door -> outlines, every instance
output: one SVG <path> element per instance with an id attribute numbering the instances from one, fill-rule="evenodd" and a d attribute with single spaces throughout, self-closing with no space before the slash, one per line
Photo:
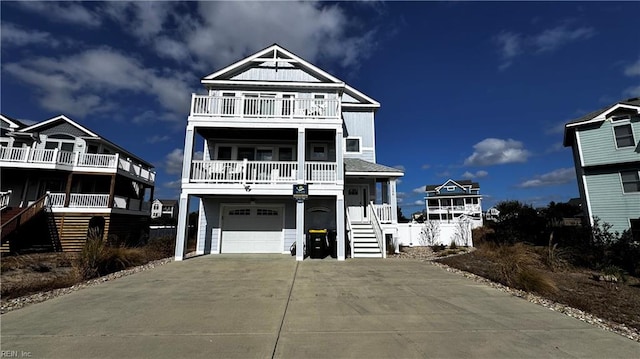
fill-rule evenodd
<path id="1" fill-rule="evenodd" d="M 364 185 L 345 185 L 346 194 L 345 199 L 350 220 L 353 222 L 368 222 L 367 214 L 366 210 L 368 201 L 368 187 Z"/>
<path id="2" fill-rule="evenodd" d="M 266 206 L 248 206 L 223 206 L 221 246 L 221 253 L 282 253 L 284 249 L 283 238 L 283 224 L 284 210 L 282 207 Z"/>

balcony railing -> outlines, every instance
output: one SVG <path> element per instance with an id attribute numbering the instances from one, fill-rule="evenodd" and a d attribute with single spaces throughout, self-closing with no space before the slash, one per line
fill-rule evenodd
<path id="1" fill-rule="evenodd" d="M 466 204 L 468 205 L 440 206 L 428 206 L 429 211 L 431 212 L 440 211 L 445 212 L 449 211 L 462 212 L 480 212 L 482 207 L 478 204 Z"/>
<path id="2" fill-rule="evenodd" d="M 191 116 L 198 116 L 242 117 L 247 118 L 300 118 L 323 119 L 338 119 L 340 116 L 340 100 L 334 99 L 290 98 L 263 97 L 241 96 L 234 97 L 197 95 L 193 94 L 192 99 Z"/>
<path id="3" fill-rule="evenodd" d="M 191 181 L 196 182 L 219 183 L 295 183 L 297 176 L 297 162 L 273 161 L 199 161 L 192 161 L 191 172 Z"/>
<path id="4" fill-rule="evenodd" d="M 337 180 L 337 164 L 334 162 L 307 162 L 305 166 L 306 172 L 305 178 L 307 182 L 314 183 L 335 183 Z"/>
<path id="5" fill-rule="evenodd" d="M 2 146 L 0 149 L 0 161 L 31 163 L 44 164 L 52 164 L 83 168 L 84 169 L 94 168 L 107 169 L 118 169 L 129 173 L 134 176 L 151 182 L 155 182 L 155 172 L 136 163 L 127 158 L 122 158 L 117 154 L 92 154 L 79 152 L 61 151 L 57 149 L 37 149 L 25 147 L 15 148 Z"/>
<path id="6" fill-rule="evenodd" d="M 66 197 L 65 193 L 48 193 L 48 205 L 53 208 L 60 208 L 64 207 L 73 208 L 109 208 L 109 194 L 87 194 L 71 193 L 69 196 L 69 201 L 68 206 L 65 206 L 65 201 Z M 113 208 L 117 208 L 138 211 L 148 211 L 150 207 L 149 202 L 142 202 L 138 199 L 122 197 L 123 196 L 114 196 Z"/>

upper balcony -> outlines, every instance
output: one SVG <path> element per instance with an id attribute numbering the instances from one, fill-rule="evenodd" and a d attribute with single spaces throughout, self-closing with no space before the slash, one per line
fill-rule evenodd
<path id="1" fill-rule="evenodd" d="M 466 204 L 464 205 L 450 205 L 432 206 L 428 206 L 428 211 L 431 213 L 437 213 L 458 212 L 463 212 L 467 213 L 472 212 L 481 212 L 481 204 Z"/>
<path id="2" fill-rule="evenodd" d="M 127 158 L 121 158 L 119 154 L 93 154 L 78 152 L 63 151 L 56 149 L 37 149 L 26 147 L 12 147 L 0 146 L 0 164 L 4 167 L 35 168 L 104 173 L 118 173 L 148 184 L 153 184 L 155 180 L 155 172 L 136 163 Z"/>
<path id="3" fill-rule="evenodd" d="M 313 121 L 321 120 L 332 121 L 341 121 L 340 99 L 316 98 L 297 98 L 290 94 L 247 94 L 231 96 L 210 96 L 193 94 L 192 99 L 190 115 L 210 117 L 222 121 L 226 121 L 232 118 L 249 120 L 253 121 L 266 120 L 270 122 L 276 122 L 284 120 Z"/>

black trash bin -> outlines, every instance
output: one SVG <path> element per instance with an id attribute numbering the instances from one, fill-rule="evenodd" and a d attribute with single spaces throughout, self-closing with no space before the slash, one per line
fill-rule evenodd
<path id="1" fill-rule="evenodd" d="M 328 240 L 329 252 L 332 258 L 337 258 L 337 231 L 335 230 L 330 230 L 328 233 Z"/>
<path id="2" fill-rule="evenodd" d="M 311 258 L 324 258 L 327 254 L 327 235 L 328 231 L 325 229 L 310 229 L 308 232 L 308 243 L 307 247 L 308 249 L 308 253 Z"/>

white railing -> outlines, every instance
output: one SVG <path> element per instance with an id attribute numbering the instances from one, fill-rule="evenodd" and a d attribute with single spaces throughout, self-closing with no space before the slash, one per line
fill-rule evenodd
<path id="1" fill-rule="evenodd" d="M 107 208 L 109 203 L 109 194 L 76 194 L 72 193 L 70 196 L 69 207 L 82 208 L 99 207 L 103 208 Z"/>
<path id="2" fill-rule="evenodd" d="M 219 183 L 295 183 L 297 174 L 297 162 L 286 161 L 212 161 L 197 160 L 192 162 L 191 171 L 191 181 L 196 182 Z"/>
<path id="3" fill-rule="evenodd" d="M 384 237 L 384 233 L 381 226 L 379 217 L 377 215 L 376 211 L 374 207 L 373 202 L 369 202 L 368 210 L 371 221 L 378 243 L 380 249 L 382 253 L 382 258 L 386 258 L 386 241 Z"/>
<path id="4" fill-rule="evenodd" d="M 10 199 L 12 191 L 10 190 L 9 190 L 5 192 L 0 192 L 0 209 L 4 209 L 4 208 L 8 207 L 9 203 L 10 203 Z"/>
<path id="5" fill-rule="evenodd" d="M 63 207 L 64 207 L 65 201 L 65 193 L 49 193 L 47 203 L 47 205 L 54 208 Z"/>
<path id="6" fill-rule="evenodd" d="M 0 161 L 19 162 L 46 164 L 57 164 L 87 168 L 100 168 L 119 169 L 129 173 L 134 176 L 151 182 L 155 182 L 155 172 L 152 170 L 134 162 L 128 158 L 120 158 L 118 154 L 91 154 L 78 152 L 62 151 L 54 149 L 13 148 L 4 146 L 0 148 Z"/>
<path id="7" fill-rule="evenodd" d="M 380 220 L 381 223 L 393 223 L 393 219 L 392 206 L 389 204 L 373 204 L 373 207 L 377 216 Z"/>
<path id="8" fill-rule="evenodd" d="M 30 154 L 30 162 L 37 163 L 55 163 L 57 158 L 57 154 L 58 150 L 56 149 L 31 149 Z"/>
<path id="9" fill-rule="evenodd" d="M 199 115 L 229 117 L 264 118 L 311 118 L 315 119 L 330 118 L 337 119 L 340 115 L 339 107 L 340 100 L 334 99 L 292 98 L 259 97 L 247 96 L 240 96 L 234 97 L 198 95 L 192 94 L 192 100 L 191 115 L 195 116 Z"/>
<path id="10" fill-rule="evenodd" d="M 81 167 L 87 167 L 110 168 L 116 168 L 118 154 L 114 155 L 106 154 L 98 154 L 82 153 L 78 153 L 78 161 L 77 165 Z"/>
<path id="11" fill-rule="evenodd" d="M 353 232 L 351 225 L 350 215 L 349 217 L 348 211 L 345 211 L 346 218 L 347 238 L 349 242 L 350 246 L 350 254 L 353 259 L 354 253 Z"/>
<path id="12" fill-rule="evenodd" d="M 305 167 L 306 171 L 306 175 L 305 177 L 307 182 L 316 183 L 335 183 L 337 179 L 337 163 L 333 162 L 307 162 Z"/>
<path id="13" fill-rule="evenodd" d="M 468 204 L 466 205 L 457 205 L 449 206 L 445 205 L 441 206 L 428 206 L 429 211 L 432 212 L 441 211 L 445 212 L 449 211 L 466 212 L 480 212 L 482 207 L 478 204 Z"/>
<path id="14" fill-rule="evenodd" d="M 0 149 L 0 160 L 6 161 L 17 162 L 26 162 L 28 158 L 29 148 L 25 147 L 16 148 L 14 147 L 8 147 L 2 146 Z"/>

